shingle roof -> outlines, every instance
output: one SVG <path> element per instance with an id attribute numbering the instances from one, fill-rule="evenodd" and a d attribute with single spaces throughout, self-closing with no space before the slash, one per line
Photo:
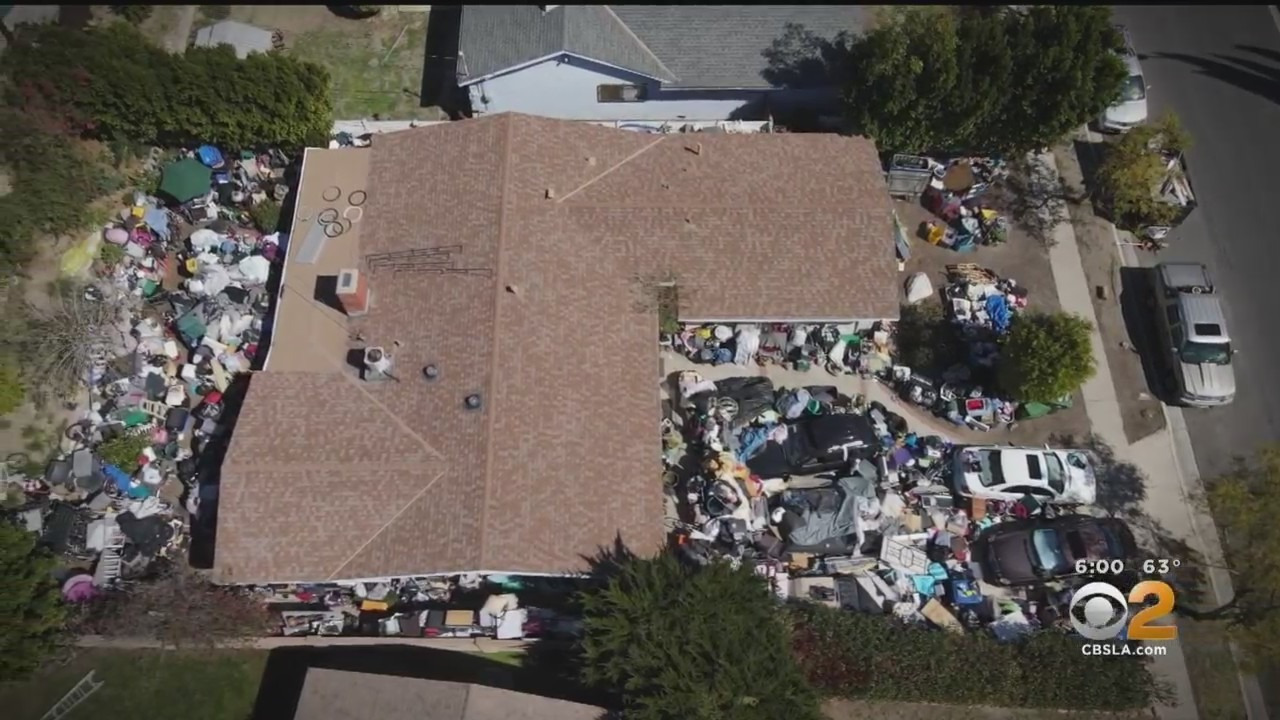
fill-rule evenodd
<path id="1" fill-rule="evenodd" d="M 874 146 L 868 140 L 819 134 L 647 135 L 569 121 L 502 114 L 374 137 L 360 252 L 370 254 L 461 244 L 457 266 L 490 269 L 492 276 L 375 271 L 369 275 L 374 301 L 369 313 L 348 322 L 368 343 L 393 348 L 400 382 L 364 383 L 341 371 L 290 373 L 269 369 L 253 378 L 222 475 L 216 564 L 227 582 L 346 579 L 458 571 L 566 572 L 584 569 L 583 557 L 618 538 L 640 553 L 661 543 L 657 326 L 653 309 L 638 305 L 640 278 L 675 273 L 685 318 L 840 319 L 897 317 L 897 290 L 890 205 Z M 440 367 L 440 378 L 428 384 L 418 370 L 429 363 Z M 484 409 L 464 410 L 463 397 L 480 392 Z M 304 167 L 304 184 L 331 182 Z"/>
<path id="2" fill-rule="evenodd" d="M 776 6 L 734 5 L 672 5 L 560 6 L 544 15 L 536 6 L 464 6 L 459 45 L 466 61 L 459 64 L 469 81 L 565 50 L 662 80 L 666 86 L 698 88 L 768 88 L 772 86 L 764 74 L 769 65 L 763 53 L 785 33 L 787 23 L 797 23 L 829 40 L 842 31 L 859 33 L 868 25 L 868 8 L 859 6 L 803 5 Z"/>
<path id="3" fill-rule="evenodd" d="M 385 720 L 397 717 L 413 718 L 417 720 L 595 720 L 603 715 L 603 710 L 597 707 L 482 685 L 451 682 L 312 667 L 308 668 L 293 720 Z"/>
<path id="4" fill-rule="evenodd" d="M 655 79 L 674 82 L 675 76 L 634 35 L 607 6 L 562 5 L 544 13 L 538 6 L 512 5 L 481 6 L 464 6 L 459 35 L 460 60 L 457 67 L 465 76 L 464 83 L 557 53 L 568 52 L 627 69 Z"/>

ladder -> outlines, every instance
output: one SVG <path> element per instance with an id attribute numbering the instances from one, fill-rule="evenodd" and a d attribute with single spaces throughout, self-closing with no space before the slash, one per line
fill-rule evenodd
<path id="1" fill-rule="evenodd" d="M 94 577 L 93 584 L 98 587 L 106 587 L 119 578 L 121 573 L 122 557 L 125 540 L 123 533 L 118 526 L 113 529 L 112 533 L 100 555 L 94 571 Z"/>
<path id="2" fill-rule="evenodd" d="M 103 686 L 104 682 L 95 680 L 95 670 L 92 670 L 81 680 L 59 701 L 47 712 L 43 715 L 41 720 L 58 720 L 66 715 L 92 694 Z"/>

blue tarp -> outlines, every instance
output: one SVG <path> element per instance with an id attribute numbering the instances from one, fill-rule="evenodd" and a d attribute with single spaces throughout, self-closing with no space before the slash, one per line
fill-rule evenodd
<path id="1" fill-rule="evenodd" d="M 159 239 L 163 241 L 168 241 L 170 233 L 168 212 L 161 208 L 149 207 L 146 211 L 144 217 L 144 222 Z"/>
<path id="2" fill-rule="evenodd" d="M 198 148 L 196 152 L 201 163 L 212 169 L 216 169 L 226 164 L 222 154 L 216 147 L 209 145 L 205 145 Z"/>
<path id="3" fill-rule="evenodd" d="M 145 498 L 151 495 L 151 490 L 141 483 L 135 485 L 128 474 L 115 465 L 110 464 L 103 466 L 103 472 L 109 481 L 130 498 L 139 499 Z"/>
<path id="4" fill-rule="evenodd" d="M 986 311 L 992 323 L 993 327 L 998 334 L 1003 334 L 1008 331 L 1012 315 L 1011 310 L 1007 302 L 1006 297 L 1002 294 L 994 294 L 986 298 Z"/>

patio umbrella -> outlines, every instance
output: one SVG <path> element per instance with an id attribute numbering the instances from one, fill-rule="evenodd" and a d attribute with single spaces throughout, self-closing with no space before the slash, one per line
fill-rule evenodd
<path id="1" fill-rule="evenodd" d="M 212 171 L 194 158 L 187 158 L 173 163 L 164 169 L 159 191 L 180 203 L 184 203 L 208 192 L 211 186 Z"/>

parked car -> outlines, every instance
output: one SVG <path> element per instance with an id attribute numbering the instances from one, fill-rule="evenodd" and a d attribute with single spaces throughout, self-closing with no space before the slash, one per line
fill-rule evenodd
<path id="1" fill-rule="evenodd" d="M 1137 546 L 1130 528 L 1123 521 L 1112 518 L 1096 518 L 1084 515 L 1070 515 L 1047 519 L 1038 518 L 997 524 L 979 535 L 975 542 L 975 556 L 981 566 L 984 582 L 1005 586 L 1035 584 L 1075 576 L 1077 561 L 1132 560 L 1137 554 Z"/>
<path id="2" fill-rule="evenodd" d="M 1157 266 L 1155 274 L 1157 321 L 1160 333 L 1159 343 L 1173 371 L 1172 375 L 1177 386 L 1177 401 L 1190 406 L 1207 407 L 1229 404 L 1234 400 L 1236 385 L 1232 360 L 1235 351 L 1232 347 L 1221 302 L 1205 266 L 1197 263 L 1163 263 Z"/>
<path id="3" fill-rule="evenodd" d="M 1121 89 L 1121 94 L 1116 103 L 1107 108 L 1098 120 L 1099 129 L 1103 132 L 1124 133 L 1145 122 L 1148 117 L 1147 94 L 1147 85 L 1137 54 L 1127 30 L 1121 26 L 1116 26 L 1123 39 L 1123 48 L 1119 54 L 1128 72 Z"/>
<path id="4" fill-rule="evenodd" d="M 1086 451 L 1004 446 L 972 446 L 958 449 L 953 456 L 953 487 L 958 495 L 982 499 L 1017 501 L 1028 494 L 1046 503 L 1091 505 L 1096 499 L 1096 480 L 1091 456 Z"/>
<path id="5" fill-rule="evenodd" d="M 745 462 L 752 473 L 764 478 L 781 477 L 787 475 L 810 475 L 848 468 L 853 462 L 871 457 L 878 446 L 878 439 L 870 421 L 862 415 L 835 414 L 803 417 L 787 424 L 787 436 L 782 443 L 771 441 L 759 452 Z"/>

